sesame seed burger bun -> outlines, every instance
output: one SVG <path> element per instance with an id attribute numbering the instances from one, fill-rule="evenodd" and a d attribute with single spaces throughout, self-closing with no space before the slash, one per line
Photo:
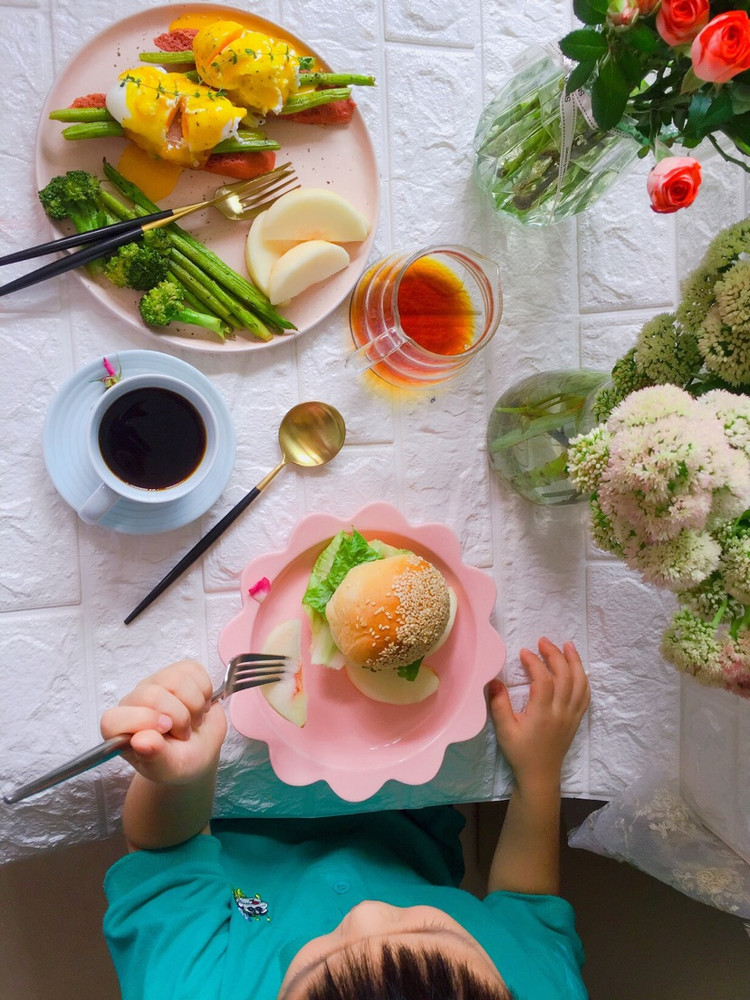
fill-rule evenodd
<path id="1" fill-rule="evenodd" d="M 423 657 L 440 643 L 451 621 L 451 598 L 445 579 L 431 563 L 413 553 L 405 553 L 359 564 L 350 570 L 327 603 L 325 614 L 334 641 L 348 662 L 376 670 L 408 666 Z"/>

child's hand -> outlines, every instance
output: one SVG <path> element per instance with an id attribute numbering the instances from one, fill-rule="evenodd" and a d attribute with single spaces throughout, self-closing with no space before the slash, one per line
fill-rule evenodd
<path id="1" fill-rule="evenodd" d="M 123 755 L 141 775 L 158 784 L 176 785 L 189 783 L 216 768 L 221 745 L 226 734 L 226 717 L 220 705 L 210 705 L 212 683 L 205 669 L 196 661 L 184 660 L 173 664 L 142 681 L 120 701 L 119 706 L 104 712 L 101 721 L 101 731 L 105 738 L 124 733 L 132 733 L 131 749 Z"/>
<path id="2" fill-rule="evenodd" d="M 562 651 L 546 638 L 541 638 L 538 645 L 541 658 L 525 648 L 521 651 L 520 658 L 531 679 L 528 702 L 521 712 L 514 714 L 507 689 L 499 680 L 491 681 L 489 687 L 490 709 L 499 746 L 513 770 L 517 784 L 524 787 L 559 783 L 562 763 L 590 701 L 589 684 L 578 653 L 572 642 L 566 643 Z"/>

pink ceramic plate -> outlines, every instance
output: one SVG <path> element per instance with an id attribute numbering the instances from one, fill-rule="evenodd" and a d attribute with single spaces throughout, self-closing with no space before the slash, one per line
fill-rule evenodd
<path id="1" fill-rule="evenodd" d="M 475 737 L 486 721 L 485 685 L 503 667 L 506 645 L 490 623 L 496 592 L 495 584 L 486 573 L 463 564 L 457 537 L 446 527 L 438 524 L 410 525 L 392 505 L 374 502 L 345 520 L 323 514 L 308 515 L 294 530 L 285 550 L 258 557 L 247 566 L 241 576 L 242 610 L 224 629 L 219 640 L 219 655 L 225 664 L 238 651 L 261 650 L 270 631 L 284 619 L 297 618 L 302 622 L 303 678 L 308 697 L 307 725 L 301 729 L 275 713 L 258 689 L 234 695 L 230 705 L 231 722 L 242 735 L 267 742 L 272 768 L 286 784 L 302 786 L 324 779 L 340 798 L 357 803 L 375 794 L 389 778 L 414 786 L 430 781 L 440 768 L 447 745 Z M 309 664 L 309 622 L 300 603 L 315 559 L 337 531 L 355 526 L 363 535 L 418 552 L 438 567 L 456 593 L 459 605 L 449 640 L 427 661 L 442 678 L 437 692 L 416 706 L 381 705 L 357 692 L 344 672 Z M 249 588 L 264 576 L 271 581 L 270 593 L 261 605 L 249 596 Z"/>
<path id="2" fill-rule="evenodd" d="M 267 124 L 266 133 L 280 142 L 276 164 L 292 161 L 302 186 L 329 188 L 352 202 L 370 222 L 371 232 L 363 243 L 346 245 L 352 259 L 347 268 L 296 297 L 282 313 L 296 325 L 297 332 L 264 341 L 241 335 L 222 343 L 198 328 L 172 324 L 162 332 L 149 329 L 141 322 L 138 310 L 139 293 L 94 280 L 84 268 L 74 272 L 90 293 L 128 324 L 163 345 L 208 352 L 229 352 L 265 349 L 302 335 L 322 320 L 346 298 L 365 267 L 375 234 L 379 207 L 379 179 L 373 144 L 359 109 L 346 126 L 319 127 L 275 119 Z M 107 90 L 122 70 L 138 64 L 138 52 L 156 49 L 152 38 L 166 30 L 174 18 L 194 10 L 226 19 L 247 19 L 248 13 L 221 4 L 190 3 L 149 8 L 114 23 L 84 43 L 71 58 L 54 83 L 41 112 L 36 154 L 36 182 L 39 189 L 56 175 L 71 169 L 84 169 L 100 176 L 103 156 L 116 166 L 127 141 L 120 138 L 79 141 L 65 140 L 61 135 L 64 124 L 47 120 L 50 110 L 68 106 L 76 96 Z M 186 219 L 184 226 L 242 275 L 247 275 L 243 252 L 249 224 L 229 221 L 211 208 Z M 161 202 L 161 207 L 184 205 L 202 200 L 231 178 L 201 171 L 185 170 L 172 194 Z M 276 25 L 254 16 L 260 30 L 276 35 Z M 67 234 L 67 227 L 57 227 L 58 234 Z M 316 53 L 322 66 L 328 64 Z M 286 29 L 285 36 L 297 41 Z M 299 49 L 309 48 L 298 42 Z"/>

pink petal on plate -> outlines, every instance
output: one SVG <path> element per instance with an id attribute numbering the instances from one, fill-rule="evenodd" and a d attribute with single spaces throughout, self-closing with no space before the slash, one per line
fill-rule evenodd
<path id="1" fill-rule="evenodd" d="M 263 577 L 247 589 L 249 594 L 249 595 L 260 604 L 264 601 L 270 592 L 271 586 L 269 579 L 267 577 Z"/>

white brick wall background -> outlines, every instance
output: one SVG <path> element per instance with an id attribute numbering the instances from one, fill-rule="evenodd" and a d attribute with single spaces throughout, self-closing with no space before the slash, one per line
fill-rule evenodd
<path id="1" fill-rule="evenodd" d="M 590 673 L 594 701 L 565 766 L 564 794 L 608 798 L 656 761 L 675 772 L 679 753 L 680 678 L 658 658 L 658 641 L 671 601 L 590 547 L 582 506 L 550 511 L 528 505 L 491 478 L 484 448 L 485 426 L 494 401 L 513 382 L 535 371 L 583 365 L 607 370 L 651 315 L 674 305 L 681 278 L 697 263 L 707 242 L 723 226 L 745 216 L 749 188 L 742 172 L 713 158 L 696 205 L 677 216 L 656 216 L 647 205 L 644 161 L 587 214 L 549 229 L 528 229 L 488 214 L 473 185 L 471 143 L 477 118 L 527 44 L 554 41 L 573 24 L 569 1 L 411 0 L 264 0 L 246 7 L 307 39 L 335 68 L 373 71 L 379 87 L 356 95 L 374 140 L 382 187 L 382 207 L 372 260 L 393 249 L 441 242 L 464 243 L 499 261 L 506 304 L 500 330 L 484 355 L 445 388 L 398 399 L 367 381 L 347 377 L 340 362 L 349 344 L 346 303 L 306 336 L 270 351 L 224 356 L 166 347 L 210 377 L 231 408 L 238 434 L 237 462 L 229 484 L 210 512 L 192 525 L 157 536 L 127 536 L 82 524 L 56 492 L 43 465 L 41 426 L 54 393 L 78 368 L 104 353 L 160 347 L 99 305 L 71 274 L 2 299 L 0 393 L 3 409 L 0 505 L 2 524 L 0 715 L 0 785 L 36 775 L 97 741 L 99 715 L 144 674 L 184 656 L 197 656 L 218 676 L 217 635 L 239 607 L 238 575 L 251 556 L 283 547 L 293 526 L 303 514 L 323 509 L 346 518 L 372 498 L 391 502 L 412 522 L 442 521 L 459 536 L 465 561 L 490 573 L 499 587 L 495 622 L 508 644 L 507 678 L 519 700 L 525 688 L 516 653 L 541 635 L 577 641 Z M 34 152 L 40 109 L 52 82 L 74 50 L 115 18 L 160 4 L 123 0 L 114 7 L 89 0 L 0 0 L 0 245 L 5 252 L 47 239 L 50 231 L 36 199 Z M 129 629 L 121 620 L 182 553 L 279 460 L 276 428 L 288 405 L 305 398 L 325 398 L 348 419 L 348 443 L 331 468 L 310 473 L 286 470 L 202 562 Z M 24 804 L 0 807 L 0 861 L 109 833 L 117 820 L 127 769 L 117 763 Z M 378 801 L 399 806 L 505 795 L 509 776 L 487 730 L 471 743 L 452 748 L 437 779 L 428 789 L 387 788 Z M 264 747 L 256 751 L 261 805 L 332 811 L 332 797 L 305 789 L 286 797 L 269 772 Z M 733 740 L 749 742 L 748 705 L 731 703 Z M 231 767 L 218 805 L 229 807 Z"/>

